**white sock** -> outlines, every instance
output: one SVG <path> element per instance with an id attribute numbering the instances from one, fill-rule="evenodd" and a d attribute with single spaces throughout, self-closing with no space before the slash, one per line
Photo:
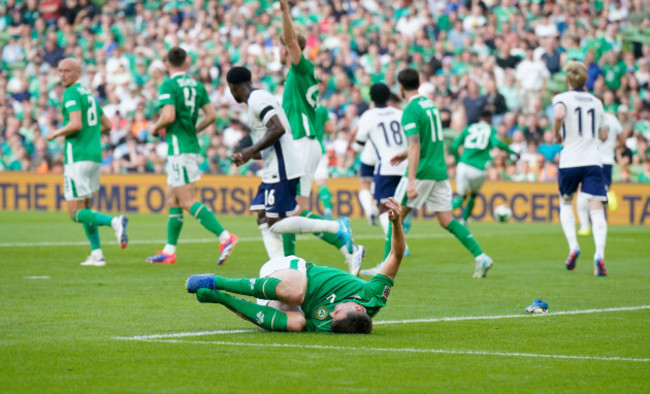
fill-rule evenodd
<path id="1" fill-rule="evenodd" d="M 388 233 L 389 227 L 389 221 L 388 212 L 384 212 L 379 215 L 379 221 L 381 226 L 383 230 L 385 235 L 389 234 Z"/>
<path id="2" fill-rule="evenodd" d="M 352 255 L 348 252 L 346 244 L 339 249 L 342 254 L 347 258 L 351 256 Z"/>
<path id="3" fill-rule="evenodd" d="M 299 216 L 295 216 L 282 219 L 271 226 L 270 229 L 272 232 L 281 234 L 286 233 L 298 234 L 311 233 L 329 233 L 336 234 L 339 230 L 340 226 L 338 222 L 325 220 L 313 219 Z"/>
<path id="4" fill-rule="evenodd" d="M 576 230 L 575 225 L 575 217 L 573 212 L 573 208 L 572 201 L 568 202 L 562 199 L 560 203 L 560 219 L 563 230 L 566 238 L 568 242 L 570 251 L 580 248 L 579 247 L 577 240 Z"/>
<path id="5" fill-rule="evenodd" d="M 484 253 L 480 254 L 479 256 L 475 257 L 475 261 L 478 262 L 482 262 L 483 260 L 486 256 L 486 254 Z"/>
<path id="6" fill-rule="evenodd" d="M 117 230 L 117 227 L 119 223 L 119 218 L 120 217 L 116 216 L 111 219 L 111 227 L 115 230 Z"/>
<path id="7" fill-rule="evenodd" d="M 592 228 L 595 245 L 595 258 L 600 257 L 604 259 L 605 248 L 607 235 L 607 224 L 604 211 L 605 210 L 599 209 L 590 211 L 590 215 L 592 223 Z"/>
<path id="8" fill-rule="evenodd" d="M 223 243 L 227 241 L 230 237 L 230 233 L 226 230 L 225 230 L 218 236 L 220 243 Z"/>
<path id="9" fill-rule="evenodd" d="M 103 253 L 101 249 L 96 249 L 91 251 L 91 256 L 95 258 L 96 260 L 100 260 L 104 258 L 104 257 Z"/>
<path id="10" fill-rule="evenodd" d="M 372 214 L 372 203 L 373 199 L 371 194 L 369 190 L 361 190 L 359 193 L 359 200 L 364 211 L 366 217 L 369 219 L 371 214 Z"/>
<path id="11" fill-rule="evenodd" d="M 176 245 L 174 245 L 166 244 L 162 252 L 164 254 L 171 255 L 175 254 L 176 249 Z"/>
<path id="12" fill-rule="evenodd" d="M 258 226 L 260 230 L 265 248 L 270 259 L 278 257 L 283 257 L 284 253 L 282 237 L 280 234 L 273 233 L 269 228 L 267 223 L 263 223 Z"/>
<path id="13" fill-rule="evenodd" d="M 588 198 L 581 193 L 579 193 L 577 197 L 576 206 L 577 213 L 580 224 L 580 229 L 589 229 L 590 225 L 589 218 L 590 214 L 589 213 L 589 202 Z"/>

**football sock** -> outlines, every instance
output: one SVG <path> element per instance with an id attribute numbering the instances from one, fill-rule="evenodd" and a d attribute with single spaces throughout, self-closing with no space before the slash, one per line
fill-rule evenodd
<path id="1" fill-rule="evenodd" d="M 277 222 L 270 227 L 271 231 L 282 234 L 285 233 L 301 234 L 308 233 L 319 233 L 324 232 L 336 234 L 339 230 L 339 223 L 332 221 L 320 220 L 299 216 L 285 218 Z"/>
<path id="2" fill-rule="evenodd" d="M 383 231 L 386 236 L 388 234 L 390 221 L 388 216 L 388 212 L 384 212 L 379 215 L 379 221 Z"/>
<path id="3" fill-rule="evenodd" d="M 325 209 L 329 209 L 331 210 L 333 208 L 331 199 L 332 195 L 327 185 L 320 185 L 318 186 L 319 190 L 319 198 L 321 201 Z"/>
<path id="4" fill-rule="evenodd" d="M 372 199 L 373 201 L 372 195 L 370 191 L 364 189 L 359 192 L 358 197 L 359 195 L 359 200 L 366 217 L 367 218 L 369 219 L 372 213 Z"/>
<path id="5" fill-rule="evenodd" d="M 296 254 L 295 249 L 296 251 L 296 235 L 291 233 L 284 233 L 286 234 L 281 234 L 282 239 L 284 256 L 289 256 L 294 255 Z M 270 228 L 269 231 L 271 231 Z"/>
<path id="6" fill-rule="evenodd" d="M 590 215 L 589 210 L 589 202 L 588 198 L 581 193 L 578 193 L 576 204 L 576 208 L 578 217 L 580 224 L 581 229 L 589 229 L 590 225 L 589 219 Z"/>
<path id="7" fill-rule="evenodd" d="M 481 248 L 470 232 L 467 227 L 463 225 L 455 219 L 449 223 L 446 229 L 455 236 L 468 251 L 475 257 L 477 257 L 483 253 Z"/>
<path id="8" fill-rule="evenodd" d="M 195 202 L 190 209 L 190 214 L 196 218 L 203 227 L 217 236 L 219 236 L 224 232 L 224 228 L 221 225 L 212 211 L 206 206 L 200 202 Z"/>
<path id="9" fill-rule="evenodd" d="M 464 198 L 458 195 L 454 197 L 452 201 L 452 209 L 454 210 L 461 206 L 464 200 Z"/>
<path id="10" fill-rule="evenodd" d="M 392 222 L 389 221 L 388 225 L 388 229 L 386 235 L 385 234 L 384 253 L 384 260 L 385 260 L 390 252 L 391 248 L 392 231 L 393 227 Z M 386 214 L 386 219 L 387 217 L 387 212 Z M 380 215 L 380 219 L 381 221 L 381 217 Z"/>
<path id="11" fill-rule="evenodd" d="M 568 242 L 570 251 L 574 250 L 579 249 L 576 232 L 572 201 L 566 201 L 563 199 L 561 199 L 560 204 L 560 221 L 566 238 Z"/>
<path id="12" fill-rule="evenodd" d="M 476 196 L 472 195 L 470 195 L 469 199 L 463 212 L 462 216 L 465 221 L 471 216 L 472 211 L 474 207 Z"/>
<path id="13" fill-rule="evenodd" d="M 271 307 L 259 305 L 242 299 L 236 298 L 228 294 L 203 288 L 197 290 L 197 300 L 203 303 L 205 302 L 218 303 L 236 311 L 244 316 L 255 324 L 267 330 L 274 331 L 286 331 L 287 327 L 287 314 Z"/>
<path id="14" fill-rule="evenodd" d="M 263 278 L 241 279 L 230 279 L 214 275 L 215 288 L 218 290 L 224 290 L 242 295 L 254 296 L 257 298 L 271 300 L 277 300 L 276 289 L 281 280 L 276 278 Z"/>
<path id="15" fill-rule="evenodd" d="M 260 230 L 265 248 L 270 259 L 284 256 L 283 243 L 282 235 L 271 232 L 269 228 L 267 223 L 263 223 L 258 226 Z"/>
<path id="16" fill-rule="evenodd" d="M 607 224 L 604 211 L 599 209 L 590 211 L 590 215 L 592 223 L 592 228 L 595 245 L 595 258 L 599 257 L 604 258 L 605 249 L 607 234 Z"/>
<path id="17" fill-rule="evenodd" d="M 320 232 L 322 233 L 314 233 L 314 235 L 320 238 L 324 241 L 335 247 L 340 250 L 345 244 L 335 233 L 326 233 Z M 312 219 L 325 220 L 322 216 L 319 215 L 306 210 L 300 213 L 300 216 L 305 217 Z"/>
<path id="18" fill-rule="evenodd" d="M 99 234 L 98 229 L 96 225 L 91 223 L 82 223 L 85 233 L 87 237 L 90 242 L 91 247 L 91 251 L 96 250 L 101 248 Z"/>
<path id="19" fill-rule="evenodd" d="M 167 226 L 167 245 L 176 246 L 181 230 L 183 226 L 183 213 L 182 208 L 178 207 L 173 207 L 169 209 L 168 223 Z"/>
<path id="20" fill-rule="evenodd" d="M 93 224 L 99 226 L 111 226 L 113 217 L 106 215 L 102 213 L 93 211 L 90 208 L 80 209 L 74 212 L 73 217 L 74 222 Z"/>

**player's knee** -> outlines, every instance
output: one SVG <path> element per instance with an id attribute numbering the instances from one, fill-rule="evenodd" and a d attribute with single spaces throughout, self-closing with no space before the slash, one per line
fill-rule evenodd
<path id="1" fill-rule="evenodd" d="M 294 332 L 299 332 L 303 331 L 306 325 L 306 319 L 301 313 L 297 312 L 287 312 L 287 331 Z"/>
<path id="2" fill-rule="evenodd" d="M 194 198 L 188 198 L 180 201 L 180 205 L 184 210 L 189 212 L 191 208 L 196 201 Z"/>
<path id="3" fill-rule="evenodd" d="M 281 281 L 276 288 L 276 293 L 279 300 L 291 306 L 299 306 L 304 302 L 305 292 L 306 289 L 296 284 L 290 283 L 286 281 Z"/>

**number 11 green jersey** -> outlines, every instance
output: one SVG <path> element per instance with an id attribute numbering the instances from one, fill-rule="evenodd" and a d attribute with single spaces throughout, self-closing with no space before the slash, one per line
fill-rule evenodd
<path id="1" fill-rule="evenodd" d="M 200 153 L 200 149 L 197 136 L 196 123 L 198 119 L 198 112 L 200 108 L 209 103 L 209 99 L 206 91 L 203 85 L 197 81 L 183 73 L 171 75 L 171 78 L 164 81 L 159 90 L 159 106 L 172 105 L 175 107 L 175 118 L 174 122 L 166 127 L 166 136 L 168 147 L 168 155 L 172 156 L 184 153 Z"/>
<path id="2" fill-rule="evenodd" d="M 70 164 L 74 162 L 85 161 L 101 162 L 102 160 L 100 137 L 101 130 L 100 119 L 103 113 L 95 98 L 88 89 L 77 83 L 65 89 L 61 105 L 61 109 L 64 125 L 68 125 L 70 114 L 75 111 L 81 111 L 81 116 L 82 128 L 77 132 L 65 137 L 64 156 L 64 164 Z"/>
<path id="3" fill-rule="evenodd" d="M 439 110 L 432 101 L 425 97 L 418 95 L 411 98 L 406 108 L 404 109 L 401 120 L 402 126 L 407 139 L 411 136 L 418 134 L 420 138 L 420 157 L 419 164 L 416 175 L 416 179 L 423 180 L 444 180 L 448 179 L 446 162 L 445 161 L 443 133 Z M 408 177 L 408 168 L 406 174 Z"/>

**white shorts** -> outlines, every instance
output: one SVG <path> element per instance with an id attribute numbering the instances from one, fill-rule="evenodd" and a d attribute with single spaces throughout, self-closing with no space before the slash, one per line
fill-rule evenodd
<path id="1" fill-rule="evenodd" d="M 294 256 L 286 256 L 282 257 L 277 257 L 270 260 L 262 266 L 260 270 L 259 277 L 262 278 L 268 277 L 277 271 L 287 269 L 293 269 L 298 271 L 306 275 L 306 263 L 304 259 Z M 257 303 L 260 305 L 264 305 L 268 304 L 270 300 L 262 299 L 257 299 Z"/>
<path id="2" fill-rule="evenodd" d="M 395 197 L 400 203 L 413 209 L 420 209 L 426 203 L 429 210 L 433 212 L 440 212 L 451 211 L 452 207 L 452 191 L 449 180 L 443 180 L 439 181 L 431 180 L 416 180 L 416 189 L 418 196 L 412 200 L 407 198 L 406 192 L 408 179 L 403 176 L 395 192 Z"/>
<path id="3" fill-rule="evenodd" d="M 302 162 L 304 174 L 300 179 L 300 191 L 299 196 L 309 197 L 311 194 L 312 184 L 320 159 L 323 155 L 320 143 L 315 139 L 304 137 L 294 141 Z"/>
<path id="4" fill-rule="evenodd" d="M 89 161 L 80 161 L 67 164 L 64 167 L 64 196 L 65 200 L 82 200 L 88 198 L 92 198 L 93 194 L 99 189 L 99 183 L 101 163 Z"/>
<path id="5" fill-rule="evenodd" d="M 328 177 L 329 157 L 325 154 L 324 153 L 318 163 L 314 177 L 315 180 L 327 180 L 329 176 Z"/>
<path id="6" fill-rule="evenodd" d="M 485 171 L 464 163 L 459 163 L 457 167 L 456 180 L 457 194 L 464 197 L 468 191 L 472 193 L 477 193 L 479 192 L 487 177 L 487 172 Z"/>
<path id="7" fill-rule="evenodd" d="M 196 182 L 202 177 L 199 168 L 200 155 L 195 153 L 183 153 L 178 155 L 168 156 L 167 161 L 167 166 L 166 170 L 168 175 L 167 184 L 172 187 L 178 187 Z"/>

